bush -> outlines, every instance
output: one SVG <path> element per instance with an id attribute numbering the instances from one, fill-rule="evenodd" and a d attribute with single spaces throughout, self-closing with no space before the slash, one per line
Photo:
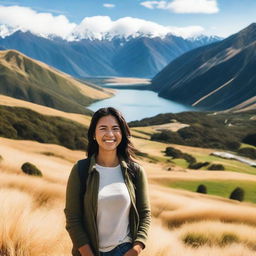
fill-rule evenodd
<path id="1" fill-rule="evenodd" d="M 171 147 L 167 147 L 165 151 L 166 155 L 169 156 L 173 157 L 174 158 L 182 158 L 183 154 L 183 152 L 175 148 Z"/>
<path id="2" fill-rule="evenodd" d="M 185 153 L 184 153 L 181 151 L 175 148 L 171 147 L 167 147 L 165 151 L 166 155 L 169 156 L 173 157 L 174 158 L 181 158 L 185 160 L 190 164 L 192 164 L 196 162 L 196 160 L 192 155 Z"/>
<path id="3" fill-rule="evenodd" d="M 197 189 L 196 192 L 200 193 L 207 194 L 207 187 L 205 185 L 201 184 L 200 184 Z"/>
<path id="4" fill-rule="evenodd" d="M 221 164 L 212 164 L 206 169 L 211 170 L 225 170 L 225 167 Z"/>
<path id="5" fill-rule="evenodd" d="M 209 165 L 209 162 L 199 162 L 195 163 L 189 164 L 188 168 L 193 169 L 199 169 L 205 166 Z"/>
<path id="6" fill-rule="evenodd" d="M 256 146 L 256 133 L 252 134 L 249 134 L 245 137 L 244 137 L 242 141 L 247 144 L 251 145 Z"/>
<path id="7" fill-rule="evenodd" d="M 239 155 L 241 155 L 252 159 L 256 159 L 256 149 L 248 147 L 244 147 L 246 148 L 242 148 L 237 151 Z"/>
<path id="8" fill-rule="evenodd" d="M 28 162 L 27 162 L 23 164 L 21 168 L 23 172 L 29 175 L 38 176 L 42 177 L 40 176 L 42 176 L 42 172 L 34 165 Z"/>
<path id="9" fill-rule="evenodd" d="M 242 188 L 238 187 L 234 189 L 231 193 L 229 198 L 234 200 L 243 201 L 244 199 L 244 190 Z"/>
<path id="10" fill-rule="evenodd" d="M 187 153 L 183 153 L 183 157 L 182 158 L 186 160 L 189 164 L 192 164 L 196 162 L 196 159 L 191 155 Z"/>
<path id="11" fill-rule="evenodd" d="M 232 151 L 235 151 L 239 149 L 241 145 L 239 142 L 235 141 L 229 141 L 227 142 L 226 143 L 226 148 Z"/>

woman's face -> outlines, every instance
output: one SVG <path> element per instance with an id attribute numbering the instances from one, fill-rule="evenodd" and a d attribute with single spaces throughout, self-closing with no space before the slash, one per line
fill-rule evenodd
<path id="1" fill-rule="evenodd" d="M 122 139 L 122 135 L 120 127 L 115 117 L 111 115 L 110 115 L 100 118 L 96 126 L 95 133 L 95 138 L 99 146 L 99 151 L 116 151 L 117 147 L 120 143 Z"/>

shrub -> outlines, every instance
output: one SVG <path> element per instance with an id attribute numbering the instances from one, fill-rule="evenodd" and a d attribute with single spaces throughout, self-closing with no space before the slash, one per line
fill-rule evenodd
<path id="1" fill-rule="evenodd" d="M 242 148 L 237 151 L 239 155 L 241 155 L 252 159 L 256 159 L 256 149 L 248 147 L 244 147 L 246 148 Z"/>
<path id="2" fill-rule="evenodd" d="M 212 164 L 206 169 L 211 170 L 225 170 L 225 167 L 221 164 Z"/>
<path id="3" fill-rule="evenodd" d="M 197 189 L 196 192 L 200 193 L 207 194 L 207 187 L 205 185 L 201 184 L 200 184 Z"/>
<path id="4" fill-rule="evenodd" d="M 234 189 L 231 193 L 229 198 L 234 200 L 243 201 L 244 199 L 244 190 L 242 188 L 238 187 Z"/>
<path id="5" fill-rule="evenodd" d="M 190 164 L 192 164 L 196 162 L 196 160 L 192 155 L 185 153 L 184 153 L 181 151 L 175 148 L 171 147 L 167 147 L 165 151 L 166 155 L 169 156 L 173 157 L 174 158 L 181 158 L 185 160 Z"/>
<path id="6" fill-rule="evenodd" d="M 242 141 L 247 144 L 251 145 L 256 146 L 256 133 L 252 134 L 249 134 L 245 137 L 244 137 Z"/>
<path id="7" fill-rule="evenodd" d="M 209 165 L 209 162 L 199 162 L 195 163 L 189 164 L 188 168 L 193 169 L 199 169 L 205 166 Z"/>
<path id="8" fill-rule="evenodd" d="M 174 158 L 182 158 L 183 154 L 183 152 L 175 148 L 171 147 L 167 147 L 165 151 L 166 155 L 169 156 L 173 157 Z"/>
<path id="9" fill-rule="evenodd" d="M 183 157 L 182 158 L 186 160 L 189 164 L 192 164 L 196 162 L 196 159 L 191 155 L 187 153 L 183 153 Z"/>
<path id="10" fill-rule="evenodd" d="M 235 141 L 227 141 L 226 144 L 226 148 L 232 151 L 235 151 L 239 149 L 241 144 L 239 142 Z"/>
<path id="11" fill-rule="evenodd" d="M 29 174 L 27 175 L 40 176 L 41 178 L 42 174 L 41 171 L 34 165 L 28 162 L 27 162 L 23 164 L 21 168 L 24 173 Z"/>
<path id="12" fill-rule="evenodd" d="M 163 130 L 163 131 L 153 134 L 152 133 L 151 140 L 167 142 L 177 144 L 184 144 L 183 140 L 177 132 L 173 132 L 168 130 Z"/>

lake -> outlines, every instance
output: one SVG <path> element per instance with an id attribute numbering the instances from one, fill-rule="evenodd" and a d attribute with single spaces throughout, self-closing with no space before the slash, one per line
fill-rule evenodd
<path id="1" fill-rule="evenodd" d="M 118 89 L 113 97 L 108 99 L 102 100 L 92 104 L 88 108 L 91 110 L 95 111 L 100 108 L 107 107 L 111 106 L 116 108 L 122 112 L 127 121 L 139 120 L 147 117 L 151 117 L 161 113 L 176 113 L 184 111 L 189 111 L 193 110 L 193 108 L 159 97 L 157 93 L 152 91 L 146 90 L 124 89 Z"/>

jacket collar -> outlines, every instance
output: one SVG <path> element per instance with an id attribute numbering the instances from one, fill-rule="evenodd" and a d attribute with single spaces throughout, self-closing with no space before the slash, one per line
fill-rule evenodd
<path id="1" fill-rule="evenodd" d="M 96 156 L 94 155 L 93 154 L 91 158 L 90 158 L 89 173 L 90 173 L 96 169 Z M 119 160 L 122 170 L 126 170 L 128 167 L 126 162 L 120 155 Z"/>

